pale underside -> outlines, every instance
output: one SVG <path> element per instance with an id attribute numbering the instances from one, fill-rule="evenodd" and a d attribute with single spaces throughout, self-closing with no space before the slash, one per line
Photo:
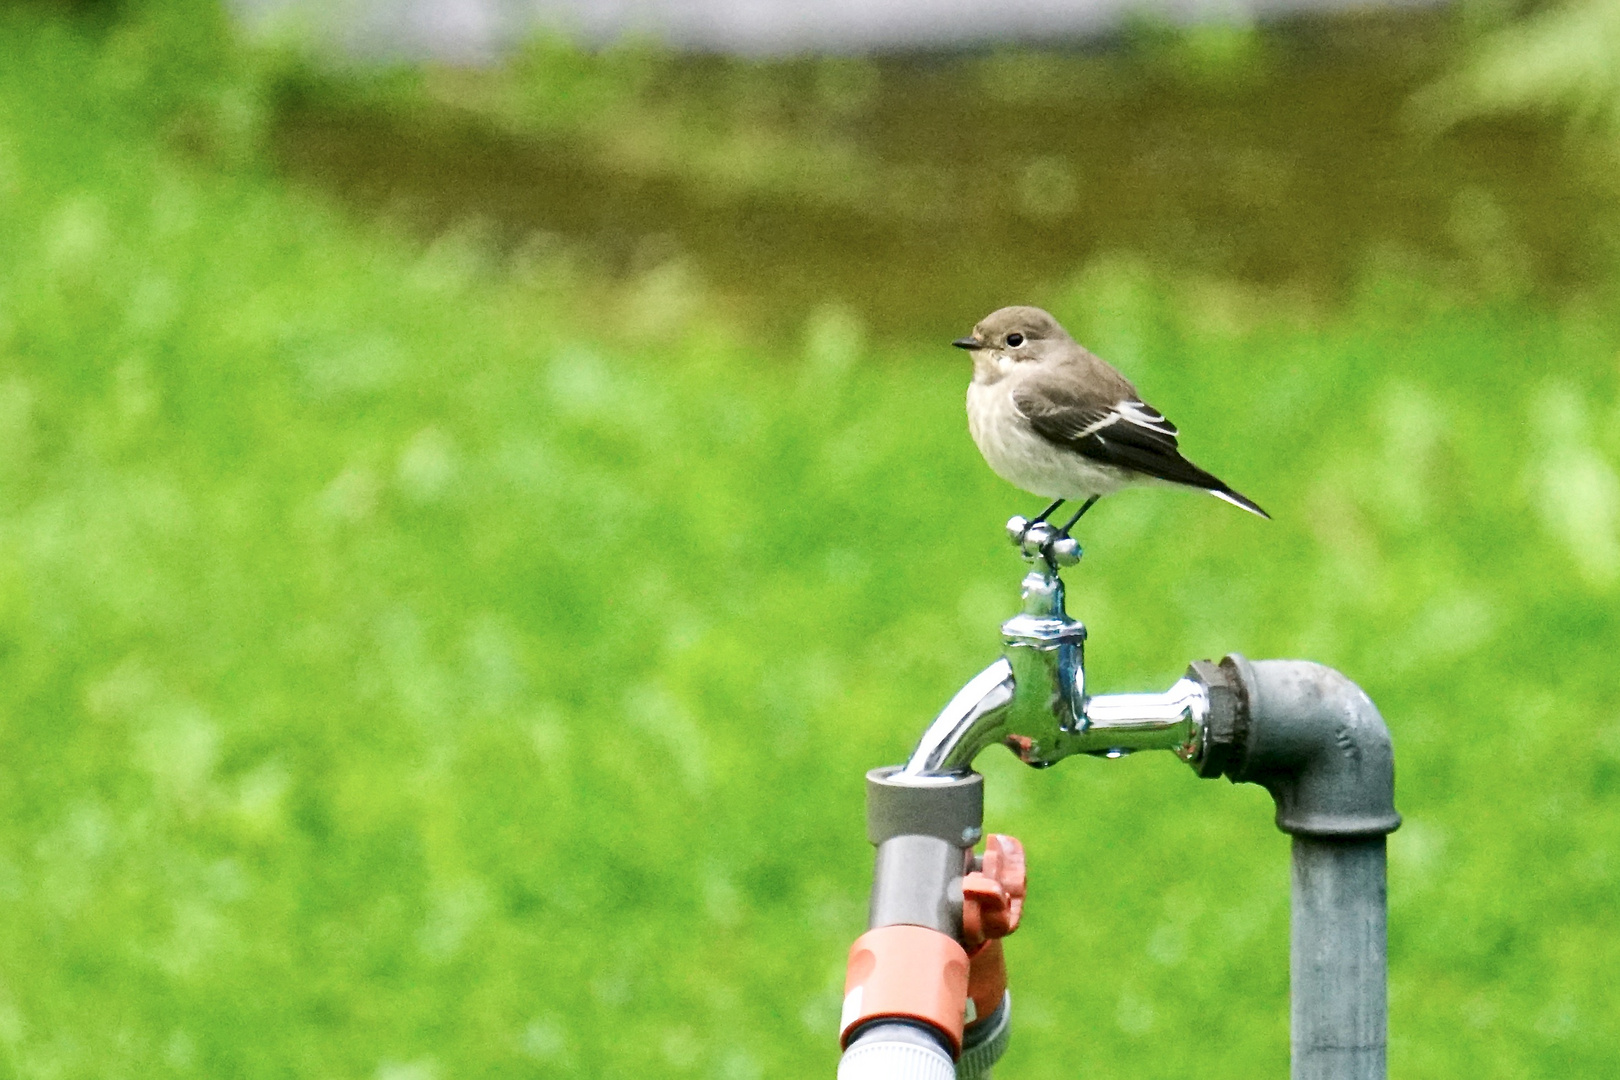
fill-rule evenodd
<path id="1" fill-rule="evenodd" d="M 1050 442 L 1034 431 L 1027 420 L 1016 411 L 1013 398 L 1004 385 L 972 383 L 967 392 L 967 405 L 970 433 L 984 458 L 996 474 L 1015 486 L 1048 499 L 1084 499 L 1096 495 L 1108 495 L 1130 485 L 1159 482 L 1146 475 L 1095 462 L 1081 454 Z"/>

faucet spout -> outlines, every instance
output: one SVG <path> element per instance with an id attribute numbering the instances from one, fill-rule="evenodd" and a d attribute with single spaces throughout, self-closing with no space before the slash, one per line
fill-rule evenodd
<path id="1" fill-rule="evenodd" d="M 1011 663 L 1004 656 L 992 664 L 964 686 L 951 700 L 927 729 L 896 780 L 915 782 L 917 777 L 947 774 L 967 770 L 978 753 L 1002 738 L 1001 722 L 1017 690 Z"/>

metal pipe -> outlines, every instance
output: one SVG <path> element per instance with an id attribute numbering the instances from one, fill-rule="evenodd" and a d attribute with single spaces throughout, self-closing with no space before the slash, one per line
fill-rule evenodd
<path id="1" fill-rule="evenodd" d="M 1291 1080 L 1383 1080 L 1387 1074 L 1387 934 L 1386 835 L 1401 823 L 1394 806 L 1394 753 L 1388 729 L 1368 696 L 1338 671 L 1305 661 L 1248 661 L 1233 655 L 1216 664 L 1195 663 L 1193 671 L 1207 681 L 1212 707 L 1200 774 L 1265 785 L 1275 800 L 1277 827 L 1293 835 L 1291 933 Z"/>
<path id="2" fill-rule="evenodd" d="M 1114 757 L 1141 750 L 1165 749 L 1171 751 L 1184 760 L 1191 760 L 1198 755 L 1208 706 L 1207 689 L 1195 679 L 1181 678 L 1164 693 L 1140 693 L 1087 696 L 1082 709 L 1082 723 L 1075 737 L 1078 752 Z"/>
<path id="3" fill-rule="evenodd" d="M 1386 1075 L 1387 1004 L 1386 997 L 1386 836 L 1324 838 L 1298 834 L 1293 838 L 1291 930 L 1291 1080 L 1382 1080 Z"/>

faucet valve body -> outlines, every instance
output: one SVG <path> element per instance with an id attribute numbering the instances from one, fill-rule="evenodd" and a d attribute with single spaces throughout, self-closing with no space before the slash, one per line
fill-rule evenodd
<path id="1" fill-rule="evenodd" d="M 1168 749 L 1189 763 L 1201 758 L 1210 702 L 1207 686 L 1197 678 L 1183 678 L 1162 694 L 1090 695 L 1087 688 L 1084 649 L 1087 628 L 1066 613 L 1064 586 L 1052 561 L 1027 554 L 1032 564 L 1022 583 L 1022 611 L 1002 624 L 1003 656 L 964 687 L 930 725 L 902 771 L 912 778 L 965 771 L 980 751 L 999 742 L 1032 767 L 1044 768 L 1076 753 L 1117 757 L 1140 750 Z"/>

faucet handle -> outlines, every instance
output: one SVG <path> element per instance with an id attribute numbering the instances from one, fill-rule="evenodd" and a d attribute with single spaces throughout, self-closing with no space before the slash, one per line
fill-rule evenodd
<path id="1" fill-rule="evenodd" d="M 963 878 L 963 943 L 971 951 L 987 940 L 1006 936 L 1016 930 L 1019 924 L 1026 891 L 1027 873 L 1023 846 L 1016 838 L 1001 834 L 990 834 L 986 839 L 986 852 L 975 861 L 977 867 Z"/>
<path id="2" fill-rule="evenodd" d="M 1079 544 L 1072 537 L 1060 536 L 1050 524 L 1044 521 L 1032 523 L 1022 516 L 1014 516 L 1007 522 L 1006 529 L 1012 542 L 1026 560 L 1032 563 L 1041 559 L 1055 572 L 1058 567 L 1076 565 L 1084 552 Z"/>

